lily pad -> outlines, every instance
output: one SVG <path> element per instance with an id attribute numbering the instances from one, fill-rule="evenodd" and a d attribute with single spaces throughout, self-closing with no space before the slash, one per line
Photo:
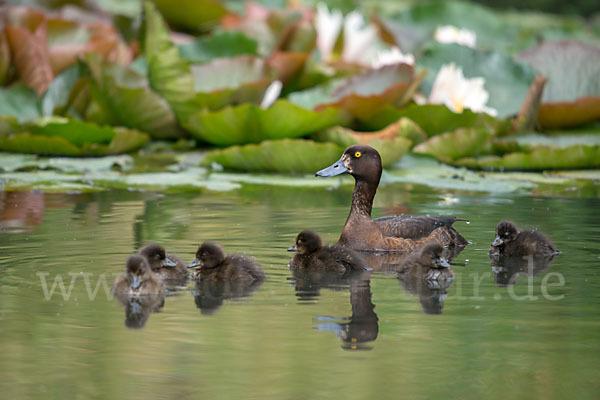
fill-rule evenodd
<path id="1" fill-rule="evenodd" d="M 502 129 L 503 125 L 499 120 L 485 113 L 475 113 L 470 110 L 466 109 L 461 113 L 455 113 L 449 109 L 444 105 L 422 105 L 412 104 L 403 108 L 389 107 L 385 107 L 380 110 L 370 119 L 362 125 L 367 129 L 380 129 L 404 117 L 413 121 L 422 128 L 425 133 L 430 137 L 446 132 L 451 132 L 459 128 L 472 128 L 493 127 L 497 129 Z"/>
<path id="2" fill-rule="evenodd" d="M 322 129 L 338 124 L 339 120 L 339 111 L 333 108 L 328 108 L 319 112 L 307 110 L 293 104 L 286 100 L 280 99 L 267 109 L 263 109 L 253 104 L 244 104 L 233 107 L 227 107 L 219 111 L 211 112 L 205 110 L 195 114 L 182 124 L 195 136 L 206 142 L 221 146 L 237 144 L 257 143 L 265 140 L 269 140 L 304 136 Z"/>
<path id="3" fill-rule="evenodd" d="M 468 47 L 455 44 L 444 44 L 432 42 L 426 46 L 423 56 L 418 59 L 418 64 L 426 67 L 432 71 L 423 81 L 422 88 L 425 94 L 429 95 L 438 71 L 445 64 L 454 63 L 461 67 L 466 78 L 483 77 L 485 81 L 484 88 L 490 95 L 487 105 L 497 110 L 500 118 L 516 115 L 535 77 L 535 72 L 531 67 L 515 61 L 510 57 L 497 52 L 476 50 Z"/>
<path id="4" fill-rule="evenodd" d="M 484 149 L 492 134 L 489 129 L 481 128 L 461 128 L 452 132 L 448 132 L 431 138 L 425 142 L 415 147 L 412 152 L 421 153 L 432 155 L 442 161 L 446 161 L 474 155 Z"/>
<path id="5" fill-rule="evenodd" d="M 39 102 L 37 94 L 31 89 L 23 85 L 15 85 L 8 88 L 0 88 L 0 115 L 7 115 L 17 118 L 18 121 L 23 122 L 38 118 L 41 114 Z"/>
<path id="6" fill-rule="evenodd" d="M 589 45 L 574 41 L 561 41 L 544 43 L 537 47 L 520 53 L 517 58 L 529 64 L 548 78 L 543 95 L 538 120 L 541 126 L 547 128 L 557 128 L 580 125 L 600 119 L 600 47 Z"/>
<path id="7" fill-rule="evenodd" d="M 210 30 L 219 24 L 220 19 L 227 13 L 227 10 L 221 1 L 217 0 L 181 0 L 174 2 L 167 0 L 153 0 L 157 7 L 169 24 L 182 30 L 201 32 L 205 32 Z"/>
<path id="8" fill-rule="evenodd" d="M 489 156 L 478 158 L 465 158 L 457 160 L 455 164 L 472 168 L 489 169 L 516 170 L 535 170 L 600 167 L 600 145 L 576 145 L 563 148 L 559 148 L 544 146 L 538 146 L 533 151 L 526 153 L 521 152 L 509 154 L 502 157 L 494 156 Z"/>
<path id="9" fill-rule="evenodd" d="M 207 154 L 204 160 L 205 166 L 215 162 L 229 169 L 248 171 L 302 172 L 312 172 L 318 169 L 324 164 L 332 163 L 336 161 L 344 149 L 332 143 L 317 143 L 309 140 L 291 139 L 282 139 L 284 140 L 265 141 L 257 145 L 253 144 L 242 146 L 234 146 L 221 150 L 215 150 Z"/>
<path id="10" fill-rule="evenodd" d="M 47 90 L 42 97 L 41 102 L 41 106 L 42 114 L 46 116 L 51 116 L 56 112 L 60 113 L 61 110 L 68 105 L 71 96 L 71 91 L 77 81 L 83 74 L 83 68 L 80 64 L 76 64 L 59 73 L 49 86 Z"/>
<path id="11" fill-rule="evenodd" d="M 248 55 L 258 55 L 258 43 L 241 32 L 222 31 L 213 34 L 208 38 L 199 38 L 188 44 L 178 46 L 180 53 L 183 58 L 192 63 L 204 63 L 212 60 L 216 58 L 232 57 L 243 54 Z"/>
<path id="12" fill-rule="evenodd" d="M 146 78 L 130 68 L 121 65 L 110 63 L 103 63 L 96 57 L 88 56 L 87 63 L 93 77 L 92 86 L 92 93 L 104 116 L 109 118 L 112 123 L 144 131 L 156 138 L 174 138 L 179 137 L 183 134 L 178 127 L 174 114 L 166 100 L 161 97 L 151 89 Z"/>

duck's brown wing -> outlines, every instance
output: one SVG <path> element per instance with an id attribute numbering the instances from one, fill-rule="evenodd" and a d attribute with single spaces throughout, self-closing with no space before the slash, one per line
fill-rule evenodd
<path id="1" fill-rule="evenodd" d="M 426 216 L 396 215 L 398 216 L 387 216 L 379 218 L 373 220 L 377 225 L 385 237 L 391 237 L 416 240 L 420 240 L 426 238 L 429 240 L 438 240 L 445 245 L 456 245 L 463 246 L 469 243 L 451 226 L 458 218 L 451 216 L 440 216 L 436 217 Z"/>

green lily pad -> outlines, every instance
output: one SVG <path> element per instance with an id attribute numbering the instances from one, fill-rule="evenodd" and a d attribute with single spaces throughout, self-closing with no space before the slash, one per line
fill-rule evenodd
<path id="1" fill-rule="evenodd" d="M 423 82 L 422 87 L 425 94 L 429 95 L 439 69 L 445 64 L 453 63 L 461 67 L 466 78 L 481 77 L 485 79 L 484 88 L 490 95 L 487 105 L 497 110 L 500 118 L 516 115 L 535 77 L 535 72 L 531 67 L 515 61 L 510 57 L 497 52 L 476 50 L 468 47 L 455 44 L 446 44 L 431 42 L 426 46 L 423 56 L 418 59 L 418 64 L 430 69 L 431 73 L 427 75 Z"/>
<path id="2" fill-rule="evenodd" d="M 68 104 L 73 87 L 78 79 L 83 75 L 82 67 L 80 64 L 76 64 L 64 70 L 56 76 L 44 94 L 41 99 L 41 110 L 43 115 L 48 116 L 55 114 L 55 112 L 61 113 L 60 109 L 64 108 Z"/>
<path id="3" fill-rule="evenodd" d="M 21 122 L 29 121 L 38 118 L 41 114 L 38 96 L 33 90 L 23 85 L 15 85 L 8 88 L 0 88 L 0 115 L 7 115 L 15 117 Z"/>
<path id="4" fill-rule="evenodd" d="M 36 154 L 78 156 L 82 155 L 81 149 L 71 143 L 67 139 L 60 137 L 49 137 L 37 135 L 33 135 L 29 133 L 18 133 L 0 137 L 0 150 L 10 152 Z"/>
<path id="5" fill-rule="evenodd" d="M 210 30 L 219 24 L 220 19 L 227 13 L 227 10 L 221 1 L 217 0 L 180 0 L 175 2 L 168 0 L 152 0 L 170 25 L 186 31 L 205 32 Z"/>
<path id="6" fill-rule="evenodd" d="M 499 129 L 503 127 L 503 123 L 488 114 L 482 113 L 475 113 L 470 110 L 466 109 L 461 113 L 455 113 L 449 109 L 444 105 L 422 105 L 412 104 L 403 108 L 385 107 L 380 110 L 370 119 L 363 124 L 366 129 L 376 130 L 384 127 L 404 117 L 413 121 L 422 128 L 425 133 L 430 137 L 446 132 L 451 132 L 459 128 L 473 128 L 492 127 Z"/>
<path id="7" fill-rule="evenodd" d="M 331 143 L 317 143 L 309 140 L 291 139 L 282 139 L 284 140 L 265 141 L 259 144 L 252 144 L 241 146 L 233 146 L 225 149 L 212 151 L 207 154 L 204 160 L 205 166 L 215 162 L 226 168 L 235 170 L 252 171 L 297 172 L 314 172 L 326 164 L 333 163 L 338 159 L 344 148 Z"/>
<path id="8" fill-rule="evenodd" d="M 214 34 L 207 38 L 199 38 L 188 44 L 178 46 L 180 53 L 183 58 L 192 63 L 204 63 L 217 58 L 233 57 L 239 55 L 258 55 L 258 43 L 241 32 L 221 31 Z"/>
<path id="9" fill-rule="evenodd" d="M 548 78 L 542 97 L 542 103 L 538 117 L 538 121 L 542 127 L 557 128 L 580 125 L 600 119 L 600 47 L 581 43 L 576 41 L 546 42 L 537 47 L 520 53 L 517 58 L 527 63 Z"/>
<path id="10" fill-rule="evenodd" d="M 461 128 L 452 132 L 448 132 L 431 138 L 425 142 L 413 148 L 413 152 L 432 155 L 442 161 L 452 160 L 477 154 L 485 147 L 491 137 L 491 133 L 489 129 L 481 128 Z"/>
<path id="11" fill-rule="evenodd" d="M 293 104 L 286 100 L 280 99 L 267 109 L 263 109 L 253 104 L 244 104 L 233 107 L 227 107 L 219 111 L 211 112 L 204 110 L 190 117 L 183 125 L 196 137 L 206 142 L 221 146 L 237 144 L 257 143 L 266 140 L 300 137 L 337 124 L 339 120 L 339 111 L 333 108 L 327 108 L 320 112 L 307 110 Z"/>
<path id="12" fill-rule="evenodd" d="M 103 63 L 96 57 L 88 56 L 87 63 L 93 77 L 92 86 L 92 93 L 104 116 L 108 116 L 110 121 L 116 124 L 144 131 L 156 138 L 175 138 L 183 135 L 178 126 L 174 114 L 166 100 L 161 97 L 151 89 L 146 78 L 132 69 L 121 65 L 110 63 Z"/>
<path id="13" fill-rule="evenodd" d="M 456 165 L 466 166 L 471 168 L 488 169 L 517 170 L 537 170 L 554 169 L 585 168 L 600 167 L 600 145 L 576 145 L 563 148 L 559 148 L 544 146 L 538 146 L 532 151 L 527 153 L 521 152 L 508 154 L 502 157 L 494 156 L 489 156 L 477 158 L 465 158 L 454 161 Z"/>

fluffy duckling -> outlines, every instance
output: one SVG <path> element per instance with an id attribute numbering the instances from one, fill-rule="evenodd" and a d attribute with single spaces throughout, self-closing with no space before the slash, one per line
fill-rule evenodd
<path id="1" fill-rule="evenodd" d="M 115 281 L 113 288 L 113 294 L 121 300 L 131 298 L 140 298 L 149 299 L 150 303 L 153 299 L 157 299 L 164 297 L 165 289 L 165 285 L 158 275 L 153 272 L 148 264 L 146 258 L 138 255 L 133 255 L 127 261 L 126 268 L 126 272 Z"/>
<path id="2" fill-rule="evenodd" d="M 154 272 L 155 272 L 163 279 L 169 282 L 185 282 L 188 277 L 188 272 L 185 264 L 174 255 L 166 253 L 165 248 L 157 244 L 150 244 L 140 249 L 139 254 L 147 259 L 148 263 Z"/>
<path id="3" fill-rule="evenodd" d="M 397 271 L 401 274 L 405 274 L 417 276 L 421 276 L 427 280 L 444 280 L 453 277 L 454 275 L 449 263 L 443 256 L 444 248 L 441 243 L 435 241 L 427 244 L 418 252 L 412 253 L 402 264 L 398 266 Z"/>
<path id="4" fill-rule="evenodd" d="M 365 260 L 356 252 L 348 248 L 338 245 L 329 245 L 323 246 L 320 236 L 315 232 L 311 230 L 304 230 L 297 235 L 296 240 L 296 244 L 287 250 L 297 252 L 290 261 L 290 267 L 291 271 L 298 270 L 345 273 L 347 271 L 366 271 L 366 266 Z"/>
<path id="5" fill-rule="evenodd" d="M 198 281 L 242 281 L 247 282 L 262 281 L 266 279 L 265 274 L 257 263 L 251 259 L 245 256 L 236 254 L 226 255 L 221 246 L 213 242 L 205 242 L 197 250 L 195 260 L 187 266 L 190 268 L 198 267 L 194 274 L 194 278 Z"/>
<path id="6" fill-rule="evenodd" d="M 493 256 L 524 256 L 545 257 L 555 255 L 560 253 L 548 238 L 540 232 L 535 230 L 519 231 L 516 225 L 510 221 L 501 221 L 496 228 L 496 236 L 491 246 L 489 253 Z"/>

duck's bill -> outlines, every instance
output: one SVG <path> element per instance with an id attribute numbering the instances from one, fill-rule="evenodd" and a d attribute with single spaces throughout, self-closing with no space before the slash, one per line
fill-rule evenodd
<path id="1" fill-rule="evenodd" d="M 141 285 L 141 281 L 139 277 L 138 276 L 134 276 L 132 279 L 131 285 L 131 289 L 135 290 L 139 289 L 140 285 Z"/>
<path id="2" fill-rule="evenodd" d="M 442 267 L 446 268 L 450 268 L 450 264 L 449 263 L 444 257 L 440 257 L 439 261 L 439 265 Z"/>
<path id="3" fill-rule="evenodd" d="M 293 252 L 297 251 L 297 249 L 296 245 L 294 245 L 290 247 L 286 250 L 289 252 Z"/>
<path id="4" fill-rule="evenodd" d="M 503 240 L 500 237 L 496 236 L 494 242 L 493 240 L 492 246 L 498 246 L 502 244 L 503 244 Z"/>
<path id="5" fill-rule="evenodd" d="M 188 268 L 192 268 L 196 267 L 200 265 L 200 261 L 198 259 L 194 259 L 191 263 L 187 265 Z"/>
<path id="6" fill-rule="evenodd" d="M 319 171 L 314 174 L 318 177 L 331 177 L 343 174 L 348 172 L 348 168 L 344 167 L 343 161 L 343 158 L 341 158 L 338 161 L 330 166 Z"/>
<path id="7" fill-rule="evenodd" d="M 172 260 L 168 257 L 167 256 L 163 262 L 163 266 L 166 267 L 175 267 L 177 264 Z"/>

